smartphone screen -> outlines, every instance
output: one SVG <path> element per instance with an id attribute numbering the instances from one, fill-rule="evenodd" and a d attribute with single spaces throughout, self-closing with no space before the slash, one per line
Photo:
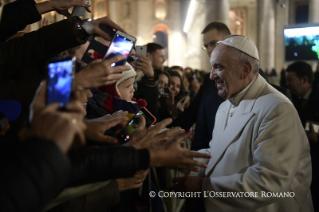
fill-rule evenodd
<path id="1" fill-rule="evenodd" d="M 306 123 L 305 130 L 307 131 L 311 130 L 309 128 L 310 124 L 312 124 L 314 129 L 315 133 L 319 134 L 319 123 L 311 121 L 307 121 Z"/>
<path id="2" fill-rule="evenodd" d="M 66 103 L 70 102 L 72 91 L 73 71 L 74 67 L 74 58 L 70 58 L 66 59 L 64 58 L 60 60 L 62 61 L 57 60 L 55 61 L 49 62 L 48 67 L 48 72 L 47 95 L 47 104 L 58 102 L 62 108 L 63 107 L 64 107 Z"/>
<path id="3" fill-rule="evenodd" d="M 107 52 L 104 58 L 104 60 L 106 60 L 118 55 L 122 55 L 125 56 L 125 59 L 120 61 L 116 63 L 111 64 L 111 67 L 117 66 L 124 65 L 126 61 L 126 59 L 134 46 L 135 40 L 129 38 L 134 38 L 124 33 L 117 34 L 119 33 L 117 32 L 114 37 L 112 43 L 111 43 Z"/>
<path id="4" fill-rule="evenodd" d="M 139 117 L 142 116 L 143 116 L 146 122 L 146 123 L 145 127 L 148 128 L 153 124 L 155 123 L 156 119 L 151 113 L 144 108 L 141 108 L 134 116 L 129 122 L 126 126 L 119 134 L 119 138 L 125 143 L 129 141 L 131 135 L 136 129 L 139 123 Z"/>

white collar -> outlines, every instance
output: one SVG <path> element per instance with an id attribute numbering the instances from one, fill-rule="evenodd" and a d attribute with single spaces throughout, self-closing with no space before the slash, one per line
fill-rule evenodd
<path id="1" fill-rule="evenodd" d="M 254 80 L 251 81 L 240 93 L 233 97 L 228 100 L 232 103 L 231 104 L 237 107 L 241 101 L 243 97 L 248 90 L 256 79 L 258 77 L 255 77 Z"/>

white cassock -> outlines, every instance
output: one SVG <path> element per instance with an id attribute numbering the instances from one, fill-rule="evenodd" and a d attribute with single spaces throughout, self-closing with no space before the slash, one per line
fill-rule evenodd
<path id="1" fill-rule="evenodd" d="M 246 211 L 267 212 L 295 212 L 300 211 L 309 212 L 313 211 L 310 189 L 312 172 L 308 140 L 297 113 L 290 100 L 267 83 L 259 74 L 254 81 L 247 87 L 241 97 L 235 101 L 235 109 L 230 107 L 234 105 L 228 100 L 222 103 L 217 111 L 215 125 L 209 149 L 199 151 L 204 152 L 208 151 L 211 155 L 202 185 L 202 192 L 212 191 L 217 192 L 257 192 L 259 197 L 220 197 L 204 197 L 206 211 L 217 212 L 221 211 L 232 212 Z M 294 192 L 294 197 L 262 197 L 262 193 L 280 195 L 278 192 Z"/>

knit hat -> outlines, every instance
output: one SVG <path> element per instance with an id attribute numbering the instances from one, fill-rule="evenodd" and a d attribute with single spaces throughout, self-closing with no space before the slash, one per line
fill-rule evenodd
<path id="1" fill-rule="evenodd" d="M 136 73 L 134 69 L 127 61 L 125 65 L 130 67 L 130 70 L 126 71 L 123 72 L 124 76 L 114 83 L 112 84 L 100 87 L 99 90 L 103 91 L 104 92 L 112 95 L 119 98 L 122 98 L 118 89 L 118 85 L 122 82 L 132 77 L 135 77 L 136 75 Z"/>
<path id="2" fill-rule="evenodd" d="M 232 35 L 228 37 L 221 41 L 219 42 L 232 47 L 241 51 L 258 60 L 259 60 L 259 56 L 257 48 L 253 42 L 248 38 L 244 36 L 240 35 Z"/>

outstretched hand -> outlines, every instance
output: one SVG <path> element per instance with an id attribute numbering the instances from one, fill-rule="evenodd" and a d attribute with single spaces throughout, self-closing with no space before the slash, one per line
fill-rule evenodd
<path id="1" fill-rule="evenodd" d="M 101 142 L 110 143 L 114 144 L 117 143 L 117 139 L 114 137 L 106 135 L 104 135 L 105 131 L 109 130 L 109 129 L 122 123 L 127 121 L 129 119 L 125 116 L 129 113 L 121 111 L 117 111 L 119 112 L 116 112 L 111 115 L 107 115 L 96 119 L 86 120 L 85 120 L 87 127 L 85 134 L 86 137 L 92 140 Z"/>
<path id="2" fill-rule="evenodd" d="M 82 90 L 87 89 L 99 87 L 106 85 L 111 84 L 115 82 L 119 79 L 124 76 L 123 72 L 128 70 L 131 68 L 128 66 L 117 66 L 111 67 L 112 64 L 122 60 L 124 59 L 124 56 L 116 56 L 104 61 L 100 60 L 95 60 L 90 63 L 86 66 L 79 72 L 75 75 L 75 84 L 78 90 Z"/>
<path id="3" fill-rule="evenodd" d="M 129 142 L 123 145 L 128 146 L 132 146 L 136 148 L 136 149 L 151 148 L 158 148 L 160 147 L 170 139 L 184 132 L 184 130 L 179 127 L 175 127 L 171 129 L 163 130 L 166 126 L 170 124 L 172 121 L 171 119 L 166 119 L 161 122 L 158 123 L 149 129 L 145 129 L 145 120 L 143 116 L 140 116 L 139 120 L 139 124 L 137 128 L 133 133 Z"/>
<path id="4" fill-rule="evenodd" d="M 25 139 L 29 137 L 35 136 L 47 139 L 53 141 L 63 152 L 67 152 L 71 145 L 75 141 L 83 145 L 85 141 L 84 130 L 86 129 L 86 125 L 84 124 L 83 119 L 86 113 L 81 103 L 77 99 L 78 97 L 75 93 L 75 98 L 65 105 L 66 112 L 59 111 L 59 104 L 57 103 L 46 105 L 45 101 L 46 97 L 46 81 L 42 82 L 37 91 L 31 106 L 30 119 L 31 127 L 27 132 L 26 130 L 23 138 Z"/>
<path id="5" fill-rule="evenodd" d="M 202 158 L 210 158 L 210 155 L 196 152 L 193 152 L 183 148 L 180 145 L 181 141 L 185 140 L 188 136 L 187 134 L 182 134 L 177 137 L 175 136 L 185 131 L 179 128 L 174 128 L 163 131 L 165 127 L 173 121 L 170 119 L 166 119 L 149 129 L 145 129 L 145 121 L 144 117 L 140 117 L 140 121 L 137 130 L 135 130 L 131 137 L 131 141 L 133 145 L 143 148 L 148 147 L 150 154 L 150 167 L 165 167 L 170 168 L 185 169 L 195 171 L 199 171 L 198 167 L 207 167 L 207 165 L 201 162 L 192 159 L 197 157 Z"/>
<path id="6" fill-rule="evenodd" d="M 67 17 L 71 16 L 71 15 L 68 11 L 69 8 L 76 6 L 84 7 L 87 11 L 91 13 L 91 6 L 89 3 L 89 1 L 83 0 L 50 0 L 51 3 L 54 10 L 60 14 L 61 14 Z"/>

